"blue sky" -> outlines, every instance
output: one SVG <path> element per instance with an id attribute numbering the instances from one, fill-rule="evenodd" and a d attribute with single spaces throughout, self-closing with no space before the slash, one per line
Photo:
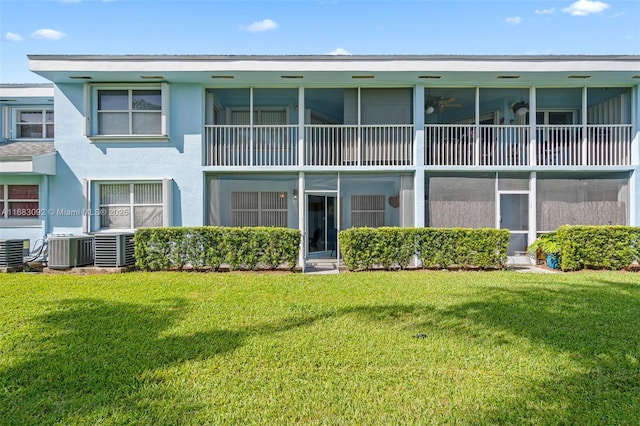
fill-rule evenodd
<path id="1" fill-rule="evenodd" d="M 485 1 L 441 0 L 175 0 L 0 0 L 0 83 L 46 82 L 28 71 L 27 54 L 298 54 L 442 54 L 537 55 L 560 54 L 640 54 L 640 0 L 592 0 L 540 1 L 518 0 Z"/>

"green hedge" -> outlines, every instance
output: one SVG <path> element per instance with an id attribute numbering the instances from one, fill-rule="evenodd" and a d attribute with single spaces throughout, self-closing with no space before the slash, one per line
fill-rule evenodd
<path id="1" fill-rule="evenodd" d="M 640 260 L 640 227 L 620 226 L 572 226 L 566 225 L 559 228 L 556 234 L 556 238 L 560 247 L 561 258 L 560 267 L 563 271 L 586 269 L 599 269 L 618 270 L 630 267 L 634 261 Z"/>
<path id="2" fill-rule="evenodd" d="M 367 270 L 377 266 L 387 269 L 405 269 L 416 254 L 424 267 L 436 266 L 446 268 L 454 265 L 484 268 L 502 268 L 507 258 L 507 249 L 510 235 L 508 230 L 489 229 L 443 228 L 353 228 L 339 232 L 340 246 L 345 266 L 351 270 Z"/>
<path id="3" fill-rule="evenodd" d="M 222 264 L 227 264 L 230 269 L 252 269 L 267 268 L 274 269 L 285 264 L 291 269 L 295 268 L 298 257 L 301 234 L 299 230 L 283 228 L 263 227 L 232 228 L 226 227 L 173 227 L 171 228 L 149 228 L 137 230 L 134 238 L 136 266 L 145 270 L 155 270 L 182 269 L 187 265 L 197 268 L 210 268 L 218 272 Z"/>
<path id="4" fill-rule="evenodd" d="M 431 267 L 435 266 L 446 267 L 453 265 L 466 265 L 484 268 L 502 268 L 507 261 L 507 252 L 510 236 L 510 231 L 503 229 L 494 229 L 484 228 L 480 229 L 460 228 L 424 228 L 418 230 L 417 243 L 417 248 L 420 261 L 424 267 Z"/>

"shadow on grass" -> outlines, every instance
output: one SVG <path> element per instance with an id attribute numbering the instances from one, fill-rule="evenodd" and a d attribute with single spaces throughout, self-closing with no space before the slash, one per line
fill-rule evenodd
<path id="1" fill-rule="evenodd" d="M 481 301 L 458 304 L 439 313 L 439 317 L 448 323 L 469 324 L 498 336 L 505 332 L 523 337 L 538 346 L 548 347 L 561 354 L 569 356 L 580 367 L 578 372 L 558 372 L 557 376 L 533 382 L 519 395 L 514 395 L 508 403 L 496 402 L 493 409 L 478 412 L 469 422 L 475 424 L 517 424 L 521 423 L 550 424 L 637 424 L 640 413 L 640 285 L 599 280 L 600 285 L 567 284 L 553 287 L 497 288 L 483 289 L 486 293 Z"/>
<path id="2" fill-rule="evenodd" d="M 603 282 L 586 284 L 531 285 L 516 287 L 479 287 L 482 295 L 460 304 L 435 307 L 426 301 L 368 306 L 358 305 L 324 311 L 304 312 L 296 311 L 292 316 L 238 330 L 217 329 L 177 336 L 168 333 L 190 310 L 189 302 L 178 298 L 151 305 L 118 303 L 92 299 L 63 301 L 52 306 L 50 313 L 37 319 L 38 339 L 32 343 L 26 358 L 0 371 L 0 424 L 20 424 L 85 423 L 91 420 L 109 419 L 115 423 L 134 423 L 143 419 L 161 422 L 184 418 L 199 409 L 188 395 L 174 408 L 184 414 L 168 413 L 173 396 L 166 392 L 182 393 L 181 387 L 164 383 L 161 369 L 230 353 L 246 343 L 247 338 L 258 335 L 268 335 L 311 325 L 321 320 L 356 315 L 372 327 L 397 323 L 406 324 L 408 339 L 413 333 L 444 331 L 473 340 L 483 338 L 482 345 L 501 345 L 504 333 L 516 335 L 571 357 L 582 367 L 581 371 L 533 381 L 521 393 L 506 400 L 483 402 L 461 423 L 484 424 L 530 423 L 601 424 L 635 424 L 640 407 L 640 286 L 619 282 Z"/>
<path id="3" fill-rule="evenodd" d="M 151 423 L 164 416 L 176 419 L 199 407 L 191 406 L 170 407 L 165 403 L 173 397 L 168 392 L 181 393 L 179 386 L 165 386 L 162 370 L 192 360 L 203 360 L 232 351 L 241 346 L 250 335 L 276 333 L 313 322 L 318 318 L 295 318 L 239 331 L 214 330 L 186 335 L 166 335 L 167 331 L 181 320 L 189 309 L 188 302 L 180 299 L 163 301 L 152 306 L 109 302 L 98 300 L 66 300 L 52 306 L 51 313 L 36 319 L 38 337 L 30 343 L 29 357 L 8 368 L 0 370 L 0 424 L 49 424 L 88 423 L 109 417 L 116 423 L 135 423 L 143 419 Z M 175 409 L 183 413 L 170 413 Z"/>

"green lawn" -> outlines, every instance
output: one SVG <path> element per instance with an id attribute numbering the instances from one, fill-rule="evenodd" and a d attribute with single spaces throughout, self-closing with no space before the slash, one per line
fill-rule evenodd
<path id="1" fill-rule="evenodd" d="M 94 276 L 11 274 L 0 275 L 0 424 L 386 424 L 637 424 L 640 411 L 640 275 L 631 273 L 522 274 L 511 272 L 401 272 L 324 275 L 238 273 L 214 274 L 186 273 L 138 273 Z"/>

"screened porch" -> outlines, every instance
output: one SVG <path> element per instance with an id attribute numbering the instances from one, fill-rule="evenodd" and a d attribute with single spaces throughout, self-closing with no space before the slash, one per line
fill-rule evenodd
<path id="1" fill-rule="evenodd" d="M 631 118 L 631 88 L 522 88 L 433 88 L 425 91 L 425 164 L 433 166 L 614 166 L 631 164 L 632 129 Z"/>
<path id="2" fill-rule="evenodd" d="M 206 92 L 206 122 L 204 132 L 204 154 L 203 165 L 208 166 L 273 166 L 277 167 L 298 166 L 399 166 L 413 164 L 414 136 L 414 127 L 412 119 L 412 89 L 305 89 L 302 107 L 297 89 L 248 89 L 211 89 Z"/>

